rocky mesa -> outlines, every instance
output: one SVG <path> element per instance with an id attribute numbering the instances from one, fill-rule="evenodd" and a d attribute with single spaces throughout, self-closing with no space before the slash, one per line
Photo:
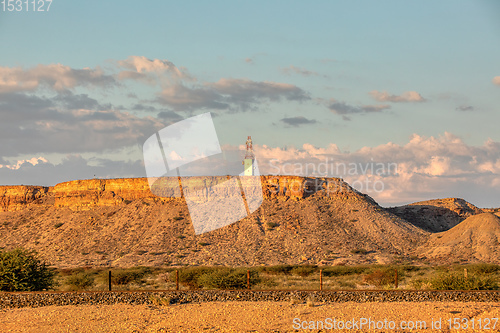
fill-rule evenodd
<path id="1" fill-rule="evenodd" d="M 150 188 L 147 178 L 97 179 L 71 181 L 58 184 L 53 187 L 31 186 L 0 186 L 0 211 L 16 211 L 21 210 L 43 197 L 52 197 L 54 201 L 54 206 L 61 208 L 65 207 L 75 210 L 88 210 L 100 206 L 114 206 L 122 203 L 140 199 L 170 200 L 181 197 L 181 190 L 200 193 L 208 197 L 221 197 L 240 192 L 240 188 L 233 189 L 229 186 L 214 186 L 226 181 L 228 177 L 214 176 L 204 177 L 187 177 L 181 180 L 176 177 L 170 177 L 153 185 L 154 195 Z M 261 176 L 259 186 L 253 186 L 252 191 L 262 191 L 263 198 L 280 197 L 294 199 L 303 199 L 321 189 L 325 189 L 333 191 L 347 191 L 350 187 L 337 178 L 308 178 L 292 176 Z"/>
<path id="2" fill-rule="evenodd" d="M 0 212 L 13 211 L 18 211 L 24 209 L 28 205 L 47 195 L 51 188 L 50 187 L 34 186 L 0 186 Z"/>

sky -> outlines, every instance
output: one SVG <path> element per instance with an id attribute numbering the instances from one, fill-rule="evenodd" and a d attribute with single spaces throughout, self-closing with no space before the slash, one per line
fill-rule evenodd
<path id="1" fill-rule="evenodd" d="M 386 207 L 434 198 L 461 197 L 480 207 L 500 207 L 500 163 L 500 1 L 260 1 L 55 1 L 45 3 L 44 11 L 35 11 L 23 4 L 19 11 L 0 8 L 0 185 L 54 185 L 64 181 L 95 178 L 146 177 L 142 146 L 151 135 L 182 120 L 210 112 L 220 145 L 226 150 L 242 150 L 248 135 L 252 136 L 261 174 L 286 174 L 341 177 Z"/>

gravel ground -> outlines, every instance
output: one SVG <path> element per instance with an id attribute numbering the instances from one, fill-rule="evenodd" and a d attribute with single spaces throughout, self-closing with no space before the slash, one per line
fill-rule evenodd
<path id="1" fill-rule="evenodd" d="M 258 302 L 214 302 L 165 305 L 132 305 L 128 304 L 47 306 L 35 308 L 0 309 L 0 325 L 2 332 L 216 332 L 295 332 L 299 321 L 306 328 L 315 328 L 306 332 L 318 332 L 318 320 L 328 324 L 327 318 L 335 318 L 340 326 L 339 320 L 347 321 L 353 319 L 359 323 L 360 318 L 369 318 L 374 322 L 387 320 L 388 326 L 392 320 L 397 326 L 404 320 L 413 323 L 418 320 L 426 322 L 427 328 L 426 332 L 449 332 L 447 319 L 466 318 L 470 326 L 474 318 L 476 329 L 462 330 L 466 332 L 499 332 L 498 325 L 493 329 L 493 321 L 488 329 L 478 327 L 480 318 L 483 326 L 491 318 L 500 318 L 500 304 L 496 302 L 417 302 L 361 303 L 355 302 L 333 303 L 324 303 L 316 302 L 311 306 L 305 303 L 277 302 Z M 389 329 L 371 330 L 381 332 L 396 332 L 409 331 L 398 326 L 394 330 Z M 441 319 L 442 329 L 431 329 L 431 322 Z M 368 330 L 359 328 L 348 332 L 363 332 Z M 420 332 L 424 329 L 414 329 L 413 332 Z"/>

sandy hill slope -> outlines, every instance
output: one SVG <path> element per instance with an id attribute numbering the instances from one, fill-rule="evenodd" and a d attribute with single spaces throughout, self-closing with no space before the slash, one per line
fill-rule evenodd
<path id="1" fill-rule="evenodd" d="M 486 212 L 492 213 L 500 217 L 500 208 L 484 208 L 482 209 L 485 213 Z"/>
<path id="2" fill-rule="evenodd" d="M 145 179 L 90 180 L 63 183 L 51 188 L 36 191 L 36 195 L 25 195 L 25 189 L 10 190 L 9 194 L 0 199 L 5 211 L 0 213 L 0 247 L 9 248 L 20 246 L 36 249 L 51 263 L 59 267 L 94 266 L 181 265 L 252 265 L 290 263 L 365 263 L 390 261 L 394 257 L 412 255 L 414 250 L 428 239 L 428 233 L 382 208 L 371 198 L 354 190 L 340 179 L 310 178 L 283 176 L 262 176 L 263 204 L 252 214 L 233 224 L 196 236 L 184 198 L 160 198 L 151 194 Z M 215 193 L 213 188 L 202 192 L 214 200 L 220 200 L 228 193 Z M 205 185 L 214 179 L 200 181 Z"/>
<path id="3" fill-rule="evenodd" d="M 438 199 L 419 202 L 397 207 L 388 208 L 388 211 L 400 217 L 425 230 L 432 232 L 439 232 L 447 230 L 455 226 L 467 218 L 474 215 L 484 212 L 477 207 L 463 199 L 457 198 L 447 198 L 445 199 Z"/>
<path id="4" fill-rule="evenodd" d="M 447 231 L 439 233 L 432 234 L 427 244 L 421 247 L 419 252 L 428 257 L 447 261 L 460 259 L 468 261 L 472 261 L 493 262 L 498 263 L 500 259 L 500 218 L 492 213 L 482 213 L 468 218 L 456 226 Z"/>

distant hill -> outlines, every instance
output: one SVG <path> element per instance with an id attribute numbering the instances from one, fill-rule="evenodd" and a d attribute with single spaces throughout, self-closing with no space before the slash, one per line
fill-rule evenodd
<path id="1" fill-rule="evenodd" d="M 397 207 L 387 208 L 390 212 L 429 232 L 439 232 L 448 230 L 469 217 L 483 212 L 483 210 L 464 200 L 459 198 L 448 198 L 444 199 L 438 199 L 419 202 Z"/>
<path id="2" fill-rule="evenodd" d="M 59 267 L 93 266 L 182 265 L 221 265 L 318 264 L 382 263 L 415 255 L 414 250 L 428 239 L 429 233 L 384 209 L 368 196 L 358 192 L 340 179 L 330 178 L 309 178 L 286 176 L 262 176 L 264 201 L 261 207 L 247 217 L 231 225 L 200 235 L 195 235 L 184 198 L 160 198 L 151 194 L 146 179 L 84 180 L 58 184 L 54 188 L 0 187 L 0 207 L 4 207 L 0 215 L 0 246 L 6 249 L 21 246 L 36 249 L 51 263 Z M 204 191 L 216 201 L 227 193 L 214 193 L 212 188 Z"/>
<path id="3" fill-rule="evenodd" d="M 460 259 L 464 261 L 472 261 L 491 262 L 498 263 L 500 260 L 500 218 L 492 213 L 482 213 L 468 218 L 448 231 L 432 234 L 428 242 L 418 250 L 419 252 L 428 257 L 442 259 L 447 261 Z"/>

